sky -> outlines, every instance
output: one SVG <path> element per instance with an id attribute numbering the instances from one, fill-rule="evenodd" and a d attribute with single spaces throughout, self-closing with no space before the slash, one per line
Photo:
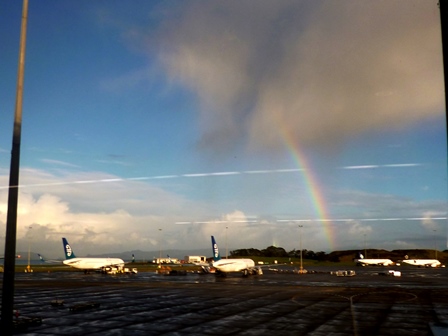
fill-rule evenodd
<path id="1" fill-rule="evenodd" d="M 17 251 L 31 250 L 49 257 L 63 257 L 61 237 L 67 238 L 78 256 L 137 250 L 197 249 L 211 247 L 210 236 L 214 234 L 221 249 L 283 247 L 288 251 L 301 248 L 316 251 L 374 248 L 391 250 L 421 248 L 443 250 L 447 248 L 447 141 L 439 8 L 436 1 L 404 0 L 377 1 L 265 0 L 194 1 L 30 0 L 27 32 L 17 235 Z M 16 0 L 4 0 L 0 6 L 0 250 L 4 250 L 10 159 L 15 103 L 22 3 Z"/>

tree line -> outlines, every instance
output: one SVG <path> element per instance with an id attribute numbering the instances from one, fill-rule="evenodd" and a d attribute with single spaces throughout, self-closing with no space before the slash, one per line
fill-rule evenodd
<path id="1" fill-rule="evenodd" d="M 279 258 L 283 257 L 290 258 L 300 258 L 300 250 L 293 249 L 293 250 L 288 252 L 282 247 L 269 246 L 265 249 L 260 250 L 252 248 L 235 250 L 230 252 L 230 257 L 247 257 L 251 256 L 258 257 L 275 257 Z M 339 261 L 339 257 L 333 254 L 328 254 L 322 251 L 318 252 L 315 252 L 311 250 L 303 249 L 302 252 L 302 258 L 320 261 L 328 261 L 337 262 Z"/>

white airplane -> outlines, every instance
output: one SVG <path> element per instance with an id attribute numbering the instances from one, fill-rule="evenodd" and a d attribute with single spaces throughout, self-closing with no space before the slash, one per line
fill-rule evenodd
<path id="1" fill-rule="evenodd" d="M 375 266 L 388 266 L 396 264 L 391 260 L 389 259 L 367 259 L 360 253 L 358 258 L 354 260 L 357 265 L 364 266 L 370 265 Z"/>
<path id="2" fill-rule="evenodd" d="M 235 272 L 242 272 L 243 276 L 253 275 L 257 274 L 259 275 L 263 274 L 261 267 L 255 266 L 255 262 L 251 259 L 221 259 L 217 245 L 214 236 L 211 236 L 213 256 L 213 261 L 211 265 L 216 269 L 218 275 L 223 275 L 225 277 L 226 273 Z"/>
<path id="3" fill-rule="evenodd" d="M 64 264 L 74 268 L 80 269 L 87 273 L 88 271 L 95 270 L 101 270 L 107 267 L 113 266 L 119 268 L 124 268 L 125 263 L 122 259 L 118 258 L 103 258 L 81 257 L 76 257 L 73 251 L 66 238 L 62 238 L 63 245 L 65 254 L 66 260 L 63 261 Z"/>
<path id="4" fill-rule="evenodd" d="M 58 264 L 62 263 L 62 260 L 52 259 L 48 260 L 44 258 L 41 254 L 37 253 L 40 261 L 46 263 L 60 263 Z"/>
<path id="5" fill-rule="evenodd" d="M 401 262 L 411 265 L 421 267 L 442 267 L 442 266 L 441 262 L 436 259 L 405 259 Z"/>

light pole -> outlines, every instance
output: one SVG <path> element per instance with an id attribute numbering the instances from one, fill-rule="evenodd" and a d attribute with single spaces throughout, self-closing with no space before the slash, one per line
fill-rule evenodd
<path id="1" fill-rule="evenodd" d="M 227 237 L 227 232 L 228 226 L 226 226 L 226 259 L 228 259 L 228 252 Z"/>
<path id="2" fill-rule="evenodd" d="M 159 237 L 160 235 L 159 240 L 159 267 L 161 263 L 162 247 L 162 229 L 160 228 L 158 229 L 160 233 Z"/>
<path id="3" fill-rule="evenodd" d="M 434 229 L 433 231 L 434 233 L 434 244 L 435 256 L 436 261 L 437 259 L 437 251 L 436 236 L 436 231 L 438 231 Z"/>
<path id="4" fill-rule="evenodd" d="M 366 245 L 366 235 L 364 232 L 364 250 L 365 254 L 364 252 L 364 258 L 367 258 Z"/>
<path id="5" fill-rule="evenodd" d="M 300 259 L 300 268 L 299 273 L 302 274 L 303 272 L 303 267 L 302 250 L 302 231 L 303 225 L 298 225 L 299 229 L 299 237 Z"/>
<path id="6" fill-rule="evenodd" d="M 30 233 L 29 233 L 32 228 L 32 226 L 29 226 L 28 237 L 28 264 L 26 270 L 27 273 L 32 272 L 30 265 L 30 249 L 31 237 Z"/>

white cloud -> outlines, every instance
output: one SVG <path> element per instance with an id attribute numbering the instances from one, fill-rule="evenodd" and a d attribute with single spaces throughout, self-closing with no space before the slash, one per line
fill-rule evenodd
<path id="1" fill-rule="evenodd" d="M 372 232 L 372 227 L 368 225 L 362 225 L 361 223 L 357 222 L 352 222 L 354 223 L 350 223 L 350 227 L 348 232 L 349 234 L 358 236 L 360 235 L 364 235 L 368 234 Z"/>
<path id="2" fill-rule="evenodd" d="M 119 251 L 134 249 L 150 250 L 156 248 L 160 240 L 157 236 L 158 228 L 163 228 L 168 232 L 175 231 L 175 222 L 181 217 L 199 217 L 206 207 L 199 202 L 188 201 L 182 197 L 141 181 L 126 181 L 107 174 L 95 172 L 78 174 L 68 173 L 59 177 L 34 169 L 24 169 L 21 177 L 22 185 L 19 194 L 17 229 L 18 249 L 24 248 L 29 226 L 39 228 L 40 238 L 35 247 L 42 254 L 60 255 L 62 251 L 60 244 L 61 237 L 66 236 L 71 243 L 75 243 L 76 249 L 85 253 L 95 253 Z M 7 188 L 0 190 L 0 221 L 3 225 L 6 221 L 7 201 Z M 118 182 L 100 182 L 105 180 L 118 180 Z M 76 183 L 76 181 L 89 181 L 92 183 Z"/>
<path id="3" fill-rule="evenodd" d="M 167 179 L 157 180 L 157 186 L 151 184 L 151 180 L 128 180 L 100 172 L 80 173 L 66 172 L 55 175 L 35 169 L 23 169 L 21 179 L 23 185 L 20 190 L 18 216 L 18 250 L 27 250 L 29 225 L 33 236 L 33 250 L 48 256 L 62 256 L 61 237 L 66 236 L 79 254 L 102 253 L 139 249 L 147 251 L 165 249 L 211 248 L 210 235 L 215 236 L 222 251 L 250 247 L 261 249 L 273 245 L 290 250 L 299 248 L 299 231 L 297 222 L 279 221 L 276 213 L 261 214 L 266 207 L 253 208 L 249 216 L 244 208 L 224 211 L 220 209 L 223 204 L 214 200 L 189 200 L 173 191 L 172 185 L 182 186 L 184 181 Z M 362 235 L 368 234 L 368 241 L 377 246 L 383 241 L 384 234 L 388 235 L 387 245 L 392 248 L 395 240 L 399 240 L 405 227 L 410 236 L 417 234 L 421 224 L 428 230 L 436 229 L 441 217 L 445 216 L 446 202 L 417 202 L 404 198 L 354 191 L 345 191 L 333 194 L 330 199 L 333 209 L 340 207 L 346 211 L 353 211 L 366 217 L 350 221 L 329 223 L 311 220 L 303 223 L 303 248 L 316 251 L 330 251 L 334 249 L 358 247 L 362 245 Z M 7 205 L 7 188 L 0 189 L 0 228 L 5 225 Z M 0 180 L 5 186 L 8 177 L 2 174 Z M 183 221 L 194 222 L 188 225 L 174 225 Z M 301 219 L 296 214 L 290 219 Z M 410 220 L 403 218 L 406 213 Z M 238 203 L 238 197 L 232 203 Z M 337 246 L 332 246 L 333 240 Z"/>
<path id="4" fill-rule="evenodd" d="M 395 247 L 393 248 L 398 249 L 414 249 L 419 247 L 416 245 L 405 241 L 399 240 L 398 240 L 394 242 Z"/>
<path id="5" fill-rule="evenodd" d="M 428 211 L 423 214 L 424 219 L 421 222 L 422 227 L 423 227 L 428 230 L 432 230 L 433 231 L 438 229 L 438 225 L 436 221 L 433 220 L 433 217 L 437 217 L 440 216 L 440 213 L 437 213 L 432 211 Z M 446 212 L 444 215 L 446 216 Z"/>
<path id="6" fill-rule="evenodd" d="M 62 166 L 68 167 L 79 168 L 79 166 L 74 164 L 58 160 L 48 159 L 42 158 L 40 161 L 48 164 Z"/>

